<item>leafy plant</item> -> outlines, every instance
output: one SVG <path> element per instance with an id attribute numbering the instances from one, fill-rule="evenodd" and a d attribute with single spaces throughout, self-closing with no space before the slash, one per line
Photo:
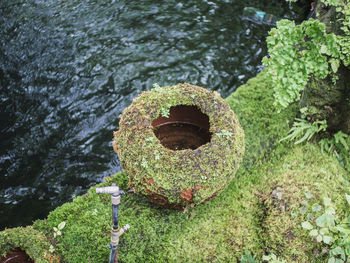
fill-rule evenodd
<path id="1" fill-rule="evenodd" d="M 57 227 L 53 227 L 54 233 L 54 238 L 58 237 L 56 236 L 61 236 L 62 234 L 61 230 L 63 230 L 64 226 L 65 228 L 66 222 L 64 221 L 60 223 Z"/>
<path id="2" fill-rule="evenodd" d="M 240 263 L 259 263 L 261 262 L 257 260 L 255 256 L 256 255 L 253 255 L 249 252 L 247 252 L 243 255 L 242 256 L 240 260 Z"/>
<path id="3" fill-rule="evenodd" d="M 326 138 L 322 139 L 319 143 L 322 151 L 324 151 L 330 154 L 332 154 L 336 156 L 340 163 L 345 169 L 350 170 L 350 136 L 346 134 L 341 131 L 339 131 L 331 138 Z"/>
<path id="4" fill-rule="evenodd" d="M 222 137 L 231 137 L 233 135 L 232 132 L 228 131 L 224 129 L 221 129 L 223 130 L 219 130 L 221 131 L 217 133 L 217 136 Z"/>
<path id="5" fill-rule="evenodd" d="M 341 25 L 342 34 L 326 33 L 326 26 L 322 22 L 312 19 L 307 20 L 298 25 L 291 21 L 285 19 L 278 22 L 277 27 L 271 30 L 267 39 L 269 57 L 263 57 L 263 63 L 266 67 L 274 86 L 275 105 L 279 111 L 300 98 L 300 93 L 304 88 L 308 81 L 311 75 L 322 79 L 337 72 L 341 62 L 346 66 L 350 66 L 350 5 L 344 0 L 320 0 L 321 3 L 335 7 L 338 15 L 338 21 Z M 293 2 L 296 0 L 289 0 Z"/>
<path id="6" fill-rule="evenodd" d="M 170 114 L 170 105 L 167 105 L 167 107 L 164 107 L 160 109 L 160 113 L 162 117 L 169 118 Z"/>
<path id="7" fill-rule="evenodd" d="M 296 118 L 292 128 L 290 130 L 288 135 L 279 141 L 287 140 L 291 141 L 296 140 L 298 140 L 294 143 L 297 144 L 301 143 L 305 141 L 309 141 L 313 136 L 321 131 L 325 131 L 327 127 L 327 125 L 326 120 L 320 121 L 315 121 L 311 123 L 304 119 Z"/>
<path id="8" fill-rule="evenodd" d="M 319 143 L 322 153 L 324 151 L 337 157 L 338 160 L 342 167 L 350 171 L 350 136 L 346 134 L 341 131 L 339 131 L 330 138 L 324 138 L 319 141 Z M 304 119 L 296 118 L 294 123 L 287 136 L 280 140 L 280 142 L 286 140 L 292 141 L 296 139 L 295 144 L 301 143 L 305 141 L 309 141 L 316 134 L 322 131 L 326 131 L 327 127 L 326 120 L 321 121 L 317 121 L 310 123 Z"/>
<path id="9" fill-rule="evenodd" d="M 151 137 L 146 138 L 145 140 L 146 142 L 150 142 L 154 141 L 154 137 L 151 136 Z"/>
<path id="10" fill-rule="evenodd" d="M 159 91 L 161 90 L 161 88 L 158 83 L 154 83 L 153 85 L 153 89 Z"/>
<path id="11" fill-rule="evenodd" d="M 329 256 L 328 263 L 338 263 L 349 262 L 346 260 L 350 260 L 350 214 L 346 217 L 339 220 L 336 215 L 336 212 L 329 198 L 325 197 L 323 201 L 323 208 L 324 212 L 319 216 L 318 216 L 314 222 L 306 221 L 302 222 L 302 228 L 303 228 L 309 231 L 309 236 L 313 238 L 317 242 L 322 243 L 327 246 L 329 246 Z M 346 199 L 348 204 L 350 205 L 350 195 L 345 194 Z M 316 225 L 312 224 L 315 223 Z"/>
<path id="12" fill-rule="evenodd" d="M 49 250 L 50 253 L 53 253 L 55 251 L 55 247 L 52 245 L 50 245 Z"/>
<path id="13" fill-rule="evenodd" d="M 147 160 L 143 158 L 141 164 L 142 167 L 146 169 L 149 167 L 148 164 Z"/>

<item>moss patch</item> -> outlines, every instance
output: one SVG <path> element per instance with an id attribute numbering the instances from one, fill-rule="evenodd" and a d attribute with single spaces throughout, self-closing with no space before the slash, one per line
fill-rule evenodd
<path id="1" fill-rule="evenodd" d="M 249 80 L 246 84 L 239 87 L 236 91 L 226 98 L 226 100 L 237 115 L 245 133 L 245 142 L 246 152 L 244 156 L 243 163 L 247 168 L 257 160 L 265 157 L 267 158 L 269 153 L 277 147 L 279 140 L 286 136 L 290 128 L 290 125 L 296 116 L 297 109 L 297 105 L 294 104 L 278 113 L 273 105 L 274 100 L 273 93 L 273 88 L 268 79 L 266 72 L 262 71 L 258 76 Z M 286 152 L 288 148 L 279 147 L 278 151 Z"/>
<path id="2" fill-rule="evenodd" d="M 324 262 L 324 258 L 316 257 L 320 247 L 308 236 L 308 232 L 301 228 L 301 224 L 305 219 L 311 204 L 320 202 L 324 196 L 330 197 L 335 203 L 337 213 L 343 217 L 347 212 L 343 195 L 350 192 L 348 181 L 349 174 L 340 167 L 337 160 L 322 153 L 317 146 L 310 144 L 297 146 L 278 143 L 279 139 L 287 134 L 289 122 L 293 121 L 295 114 L 294 106 L 279 114 L 275 113 L 272 106 L 271 88 L 262 73 L 241 87 L 227 99 L 231 107 L 237 112 L 246 134 L 247 150 L 244 161 L 245 165 L 238 170 L 236 179 L 216 198 L 195 208 L 182 211 L 163 209 L 149 203 L 144 196 L 136 194 L 127 194 L 121 197 L 120 216 L 120 225 L 130 224 L 131 229 L 120 238 L 119 262 L 239 262 L 241 256 L 249 251 L 261 259 L 261 255 L 274 253 L 288 262 Z M 86 195 L 75 198 L 73 202 L 67 203 L 51 212 L 47 219 L 36 221 L 32 227 L 48 237 L 62 257 L 62 262 L 105 262 L 109 254 L 109 232 L 112 223 L 110 197 L 106 195 L 97 195 L 93 186 Z M 124 190 L 128 190 L 126 174 L 120 173 L 110 177 L 101 186 L 110 185 L 113 181 Z M 53 228 L 63 221 L 67 222 L 61 236 L 53 240 Z M 16 231 L 10 229 L 0 233 L 0 237 L 4 235 L 14 236 Z M 312 194 L 312 198 L 306 198 L 305 193 Z M 7 248 L 0 246 L 3 252 Z"/>
<path id="3" fill-rule="evenodd" d="M 159 208 L 150 204 L 145 197 L 135 194 L 128 194 L 122 197 L 120 212 L 120 225 L 130 224 L 131 229 L 120 238 L 119 262 L 239 262 L 240 256 L 249 251 L 257 255 L 274 253 L 288 262 L 314 262 L 313 251 L 320 248 L 307 235 L 306 231 L 301 229 L 301 222 L 305 220 L 306 213 L 300 213 L 306 199 L 305 193 L 310 193 L 314 196 L 309 202 L 320 202 L 323 196 L 327 195 L 336 201 L 337 212 L 346 213 L 344 198 L 340 198 L 346 189 L 345 179 L 347 174 L 338 164 L 336 160 L 324 154 L 314 145 L 291 147 L 287 155 L 271 155 L 271 161 L 258 164 L 252 169 L 240 169 L 238 178 L 220 195 L 215 199 L 188 211 L 177 211 Z M 87 195 L 76 198 L 74 202 L 65 204 L 53 211 L 45 221 L 37 221 L 34 227 L 51 236 L 53 234 L 52 227 L 63 221 L 68 222 L 57 242 L 57 248 L 67 262 L 102 262 L 108 257 L 109 251 L 105 246 L 109 243 L 109 233 L 111 222 L 111 210 L 109 196 L 96 195 L 93 187 Z M 126 174 L 118 174 L 111 177 L 103 185 L 110 185 L 113 181 L 126 190 Z M 293 212 L 299 212 L 295 217 Z"/>
<path id="4" fill-rule="evenodd" d="M 339 165 L 335 159 L 325 154 L 321 153 L 318 147 L 311 144 L 291 148 L 289 153 L 276 163 L 271 164 L 264 174 L 264 182 L 256 186 L 258 195 L 260 200 L 261 208 L 264 212 L 261 224 L 263 230 L 263 238 L 266 242 L 265 247 L 267 252 L 275 254 L 289 262 L 325 262 L 325 258 L 321 256 L 321 252 L 320 245 L 312 240 L 307 231 L 301 228 L 301 222 L 308 220 L 307 217 L 312 214 L 312 205 L 316 203 L 322 204 L 323 197 L 330 197 L 334 202 L 338 216 L 343 217 L 348 211 L 348 206 L 345 200 L 345 193 L 350 193 L 349 178 L 349 174 Z"/>

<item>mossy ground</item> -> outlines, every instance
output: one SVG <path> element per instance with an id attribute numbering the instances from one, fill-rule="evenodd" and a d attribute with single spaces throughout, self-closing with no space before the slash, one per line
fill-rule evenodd
<path id="1" fill-rule="evenodd" d="M 305 194 L 310 193 L 313 197 L 309 202 L 320 202 L 325 195 L 333 199 L 339 215 L 346 213 L 346 205 L 343 197 L 345 192 L 350 193 L 348 181 L 349 173 L 340 167 L 336 159 L 322 153 L 317 146 L 312 144 L 302 145 L 282 144 L 278 142 L 289 131 L 289 124 L 295 116 L 296 111 L 294 105 L 280 114 L 275 113 L 272 103 L 273 97 L 271 88 L 266 80 L 263 72 L 243 86 L 226 99 L 238 116 L 246 134 L 246 151 L 244 162 L 232 183 L 217 197 L 211 201 L 186 211 L 177 211 L 161 208 L 151 204 L 141 195 L 129 194 L 123 195 L 120 209 L 120 226 L 130 223 L 131 229 L 121 237 L 119 251 L 119 262 L 237 262 L 244 253 L 249 251 L 260 258 L 264 254 L 274 253 L 288 262 L 324 262 L 324 258 L 314 258 L 314 252 L 318 247 L 301 227 L 301 222 L 305 220 Z M 56 245 L 56 251 L 62 256 L 62 262 L 107 262 L 109 251 L 106 247 L 109 243 L 109 234 L 111 222 L 110 196 L 104 195 L 97 195 L 93 186 L 86 195 L 78 197 L 71 203 L 67 203 L 50 213 L 47 219 L 36 221 L 33 227 L 46 235 Z M 110 185 L 113 181 L 123 189 L 127 189 L 127 177 L 123 172 L 109 177 L 103 185 Z M 62 234 L 53 241 L 53 227 L 63 221 L 67 222 Z M 11 230 L 0 232 L 0 244 L 3 244 L 3 236 Z"/>

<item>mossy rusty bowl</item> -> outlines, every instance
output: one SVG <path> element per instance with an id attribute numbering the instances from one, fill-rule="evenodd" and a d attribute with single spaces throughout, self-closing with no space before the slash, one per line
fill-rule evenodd
<path id="1" fill-rule="evenodd" d="M 0 232 L 0 262 L 5 262 L 12 263 L 19 262 L 26 263 L 24 262 L 51 263 L 60 263 L 60 258 L 56 251 L 50 251 L 52 246 L 50 242 L 47 238 L 43 233 L 36 230 L 31 226 L 24 227 L 26 228 L 21 227 L 6 229 Z"/>
<path id="2" fill-rule="evenodd" d="M 142 93 L 124 110 L 119 124 L 120 128 L 114 135 L 113 147 L 118 154 L 122 167 L 127 170 L 130 186 L 146 195 L 151 201 L 159 205 L 171 208 L 180 209 L 190 204 L 194 205 L 202 203 L 215 197 L 233 179 L 242 159 L 244 152 L 244 133 L 235 114 L 221 97 L 219 93 L 189 84 L 180 84 L 172 87 L 160 87 L 156 85 L 154 89 Z"/>

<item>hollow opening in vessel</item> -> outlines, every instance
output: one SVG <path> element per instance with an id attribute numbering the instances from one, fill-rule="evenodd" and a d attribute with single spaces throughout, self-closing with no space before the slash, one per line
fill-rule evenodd
<path id="1" fill-rule="evenodd" d="M 154 129 L 154 133 L 164 147 L 174 150 L 192 149 L 193 150 L 211 141 L 209 117 L 203 113 L 197 106 L 179 105 L 170 108 L 169 118 L 161 116 L 154 120 L 153 119 L 152 125 Z"/>
<path id="2" fill-rule="evenodd" d="M 6 257 L 1 257 L 0 262 L 1 263 L 34 263 L 34 261 L 30 258 L 26 252 L 18 248 L 12 250 L 7 253 Z"/>

